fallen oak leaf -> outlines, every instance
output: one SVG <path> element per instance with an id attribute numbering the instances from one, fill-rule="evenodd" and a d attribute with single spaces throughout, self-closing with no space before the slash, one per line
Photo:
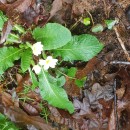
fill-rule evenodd
<path id="1" fill-rule="evenodd" d="M 32 125 L 36 127 L 37 129 L 44 130 L 52 130 L 52 127 L 48 125 L 50 124 L 46 124 L 43 118 L 35 116 L 30 116 L 28 115 L 23 111 L 21 109 L 17 107 L 12 106 L 7 108 L 6 106 L 4 109 L 4 113 L 7 117 L 11 119 L 11 121 L 17 122 L 19 123 L 27 126 L 28 125 Z"/>
<path id="2" fill-rule="evenodd" d="M 73 116 L 69 117 L 64 117 L 66 116 L 65 114 L 63 118 L 63 114 L 61 115 L 57 108 L 53 107 L 49 105 L 48 106 L 48 107 L 51 113 L 50 113 L 49 117 L 51 120 L 56 122 L 60 124 L 68 126 L 68 127 L 73 129 L 76 130 L 80 130 L 79 122 L 76 120 L 71 117 Z"/>

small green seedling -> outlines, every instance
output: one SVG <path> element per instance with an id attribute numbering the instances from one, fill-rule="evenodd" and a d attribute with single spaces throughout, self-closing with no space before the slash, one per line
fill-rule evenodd
<path id="1" fill-rule="evenodd" d="M 83 24 L 87 26 L 91 24 L 90 18 L 88 17 L 86 18 L 84 18 L 82 22 Z"/>

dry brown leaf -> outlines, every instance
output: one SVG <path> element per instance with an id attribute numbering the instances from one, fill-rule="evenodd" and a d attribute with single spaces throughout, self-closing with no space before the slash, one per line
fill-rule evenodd
<path id="1" fill-rule="evenodd" d="M 28 103 L 20 101 L 20 103 L 24 109 L 28 114 L 32 116 L 36 116 L 39 115 L 39 111 L 34 107 Z"/>
<path id="2" fill-rule="evenodd" d="M 16 76 L 17 83 L 19 84 L 22 80 L 23 79 L 22 75 L 21 75 L 17 73 Z"/>
<path id="3" fill-rule="evenodd" d="M 94 58 L 89 61 L 88 62 L 86 66 L 81 70 L 79 69 L 76 74 L 76 78 L 80 79 L 84 77 L 92 71 L 93 71 L 95 67 L 99 62 L 100 61 L 96 58 Z"/>
<path id="4" fill-rule="evenodd" d="M 111 113 L 108 125 L 108 130 L 116 130 L 116 126 L 115 117 L 114 108 Z"/>
<path id="5" fill-rule="evenodd" d="M 49 19 L 51 19 L 58 11 L 62 9 L 62 0 L 54 0 L 52 4 L 52 8 L 50 12 L 50 16 Z"/>
<path id="6" fill-rule="evenodd" d="M 48 125 L 50 124 L 46 124 L 43 118 L 35 116 L 29 116 L 23 111 L 19 108 L 17 107 L 13 107 L 14 106 L 10 107 L 7 108 L 6 106 L 4 109 L 4 113 L 7 117 L 11 119 L 11 121 L 13 121 L 17 123 L 17 122 L 26 126 L 28 125 L 32 125 L 38 129 L 43 130 L 52 130 L 52 127 Z"/>
<path id="7" fill-rule="evenodd" d="M 0 0 L 1 3 L 5 4 L 7 1 L 5 0 Z"/>
<path id="8" fill-rule="evenodd" d="M 122 97 L 123 97 L 125 92 L 125 88 L 123 87 L 117 90 L 116 91 L 116 92 L 118 99 L 122 99 Z"/>
<path id="9" fill-rule="evenodd" d="M 10 33 L 12 29 L 12 24 L 10 20 L 9 20 L 6 22 L 5 23 L 3 27 L 0 41 L 0 44 L 4 43 L 8 37 L 8 36 Z"/>
<path id="10" fill-rule="evenodd" d="M 83 69 L 78 69 L 77 74 L 76 72 L 76 77 L 77 79 L 81 79 L 85 77 L 86 75 L 90 73 L 99 62 L 100 61 L 96 58 L 92 58 L 94 59 L 91 59 Z M 82 90 L 75 84 L 75 80 L 70 79 L 66 77 L 66 80 L 65 87 L 64 87 L 67 92 L 68 95 L 73 96 L 78 96 L 82 93 L 80 91 Z"/>
<path id="11" fill-rule="evenodd" d="M 61 115 L 59 111 L 57 111 L 59 110 L 54 107 L 50 106 L 48 106 L 51 113 L 49 116 L 50 119 L 58 123 L 66 126 L 75 130 L 80 130 L 79 124 L 76 120 L 71 117 L 65 117 L 67 115 L 63 115 L 63 114 Z M 63 118 L 62 115 L 64 116 Z"/>
<path id="12" fill-rule="evenodd" d="M 92 11 L 96 8 L 97 2 L 100 0 L 75 0 L 72 8 L 74 14 L 79 16 L 80 15 L 84 13 L 84 11 Z"/>
<path id="13" fill-rule="evenodd" d="M 2 95 L 2 102 L 0 103 L 5 104 L 3 105 L 7 107 L 10 106 L 14 106 L 15 104 L 12 99 L 12 97 L 9 93 L 3 92 Z"/>
<path id="14" fill-rule="evenodd" d="M 13 2 L 13 6 L 16 6 L 16 8 L 13 8 L 16 10 L 21 13 L 22 13 L 27 10 L 30 5 L 31 5 L 34 0 L 17 0 L 14 4 Z"/>
<path id="15" fill-rule="evenodd" d="M 18 87 L 17 85 L 16 91 L 17 93 L 21 92 L 24 88 L 24 85 L 31 86 L 32 83 L 30 78 L 29 74 L 24 74 L 26 75 L 22 78 L 23 77 L 19 77 L 17 78 L 18 82 L 17 80 L 18 84 Z"/>

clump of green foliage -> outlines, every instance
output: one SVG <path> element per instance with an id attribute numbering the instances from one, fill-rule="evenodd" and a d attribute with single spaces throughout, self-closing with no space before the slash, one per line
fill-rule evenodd
<path id="1" fill-rule="evenodd" d="M 102 50 L 103 46 L 95 36 L 88 34 L 76 35 L 72 36 L 70 30 L 63 26 L 57 23 L 48 23 L 43 27 L 37 27 L 31 32 L 33 37 L 35 42 L 37 43 L 29 43 L 27 40 L 24 44 L 23 42 L 18 43 L 12 40 L 12 44 L 5 46 L 2 48 L 0 48 L 0 74 L 2 74 L 9 68 L 14 66 L 14 61 L 19 60 L 21 61 L 21 69 L 24 74 L 28 70 L 32 81 L 32 88 L 34 89 L 39 86 L 41 96 L 44 100 L 48 101 L 48 103 L 56 107 L 68 110 L 71 113 L 75 112 L 74 111 L 74 107 L 71 101 L 69 101 L 66 91 L 64 89 L 64 85 L 66 81 L 66 76 L 70 77 L 71 79 L 75 79 L 75 81 L 76 85 L 80 87 L 82 86 L 84 82 L 84 78 L 80 79 L 76 79 L 75 76 L 77 69 L 75 68 L 61 68 L 60 65 L 62 61 L 68 62 L 81 61 L 88 61 L 98 54 L 101 50 Z M 18 31 L 20 35 L 26 33 L 26 30 L 22 29 L 22 27 L 18 26 L 15 25 L 15 31 Z M 14 42 L 18 44 L 18 47 L 13 46 Z M 37 62 L 35 58 L 33 57 L 37 57 Z"/>

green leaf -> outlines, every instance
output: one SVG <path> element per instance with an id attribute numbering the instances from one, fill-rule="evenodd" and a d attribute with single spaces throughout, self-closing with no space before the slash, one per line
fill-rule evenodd
<path id="1" fill-rule="evenodd" d="M 54 106 L 59 108 L 66 109 L 71 113 L 75 112 L 74 111 L 74 107 L 72 103 L 68 100 L 68 97 L 65 91 L 62 87 L 57 85 L 57 79 L 51 76 L 51 74 L 50 76 L 48 72 L 45 72 L 42 68 L 42 72 L 39 75 L 39 82 L 40 92 L 43 99 L 48 101 L 48 103 Z"/>
<path id="2" fill-rule="evenodd" d="M 64 76 L 59 77 L 61 78 L 57 78 L 57 86 L 60 86 L 61 87 L 65 84 L 66 80 Z"/>
<path id="3" fill-rule="evenodd" d="M 34 32 L 33 30 L 33 35 L 34 39 L 38 40 L 36 41 L 41 41 L 44 46 L 44 50 L 49 50 L 59 48 L 63 46 L 68 43 L 71 39 L 71 33 L 68 29 L 61 25 L 56 23 L 49 23 L 44 26 L 46 27 L 40 28 L 41 27 L 35 28 Z"/>
<path id="4" fill-rule="evenodd" d="M 90 25 L 91 21 L 90 23 L 90 18 L 88 17 L 83 19 L 83 24 L 87 26 Z"/>
<path id="5" fill-rule="evenodd" d="M 5 21 L 7 21 L 7 17 L 4 15 L 2 11 L 0 11 L 0 30 L 1 32 Z"/>
<path id="6" fill-rule="evenodd" d="M 72 67 L 69 69 L 68 70 L 67 76 L 74 78 L 76 74 L 77 70 L 77 68 L 73 67 Z"/>
<path id="7" fill-rule="evenodd" d="M 110 31 L 117 22 L 118 24 L 118 21 L 116 20 L 105 20 L 105 22 L 109 30 L 110 28 Z"/>
<path id="8" fill-rule="evenodd" d="M 70 42 L 66 45 L 61 48 L 59 48 L 53 51 L 55 56 L 56 58 L 56 56 L 60 56 L 62 57 L 64 61 L 68 61 L 79 60 L 87 61 L 94 57 L 95 56 L 102 50 L 103 46 L 98 40 L 96 37 L 88 34 L 84 34 L 79 36 L 74 36 L 71 42 Z"/>
<path id="9" fill-rule="evenodd" d="M 98 24 L 92 27 L 92 32 L 97 33 L 98 32 L 102 32 L 104 28 L 103 27 L 101 24 Z"/>
<path id="10" fill-rule="evenodd" d="M 19 35 L 18 35 L 11 33 L 10 33 L 7 39 L 5 44 L 12 44 L 17 43 L 21 43 L 21 41 Z"/>
<path id="11" fill-rule="evenodd" d="M 34 73 L 32 72 L 30 68 L 29 67 L 29 72 L 32 83 L 32 87 L 31 85 L 33 91 L 38 85 L 38 82 L 36 77 Z"/>
<path id="12" fill-rule="evenodd" d="M 10 47 L 6 48 L 8 47 L 2 47 L 4 48 L 0 48 L 0 74 L 3 74 L 5 70 L 9 69 L 8 68 L 13 66 L 14 64 L 12 63 L 16 60 L 20 59 L 21 54 L 22 50 L 22 49 Z"/>
<path id="13" fill-rule="evenodd" d="M 13 28 L 13 30 L 17 30 L 18 32 L 22 34 L 23 33 L 25 33 L 25 31 L 23 27 L 21 25 L 15 24 Z"/>
<path id="14" fill-rule="evenodd" d="M 21 59 L 21 68 L 24 73 L 27 69 L 28 71 L 28 69 L 30 66 L 32 58 L 32 50 L 30 48 L 26 49 L 22 54 Z"/>
<path id="15" fill-rule="evenodd" d="M 7 119 L 4 115 L 0 113 L 0 126 L 1 130 L 21 130 L 19 128 L 15 126 L 15 124 Z"/>
<path id="16" fill-rule="evenodd" d="M 81 79 L 77 79 L 76 78 L 75 83 L 78 87 L 83 87 L 84 84 L 86 80 L 86 77 L 85 77 Z"/>

